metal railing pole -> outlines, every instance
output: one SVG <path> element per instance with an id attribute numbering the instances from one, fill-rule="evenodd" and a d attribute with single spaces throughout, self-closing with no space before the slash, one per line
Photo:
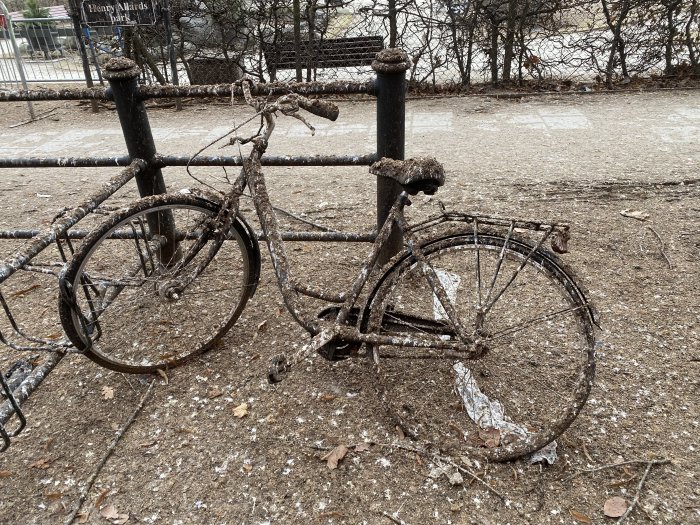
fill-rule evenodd
<path id="1" fill-rule="evenodd" d="M 385 49 L 378 53 L 372 67 L 377 75 L 376 85 L 377 105 L 377 153 L 379 158 L 384 157 L 403 160 L 405 153 L 405 101 L 406 85 L 405 72 L 410 68 L 410 62 L 406 53 L 400 49 Z M 377 177 L 377 223 L 379 229 L 384 224 L 391 208 L 401 191 L 401 186 L 394 181 L 384 177 Z M 394 228 L 377 262 L 383 264 L 400 251 L 403 245 L 402 235 L 398 229 Z"/>
<path id="2" fill-rule="evenodd" d="M 149 165 L 136 179 L 140 195 L 144 196 L 165 193 L 166 187 L 161 170 L 153 166 L 152 162 L 156 154 L 156 149 L 144 101 L 137 95 L 137 79 L 140 73 L 138 66 L 132 61 L 126 58 L 120 57 L 109 60 L 105 66 L 105 77 L 109 82 L 128 152 L 132 160 L 136 158 L 144 159 Z"/>
<path id="3" fill-rule="evenodd" d="M 148 166 L 135 176 L 139 192 L 142 197 L 166 193 L 166 186 L 161 169 L 155 164 L 156 150 L 155 144 L 143 99 L 137 95 L 137 81 L 140 71 L 135 62 L 124 57 L 110 59 L 106 64 L 104 77 L 108 80 L 119 118 L 128 152 L 132 160 L 138 158 L 145 160 Z M 147 218 L 151 232 L 158 232 L 171 241 L 160 247 L 160 261 L 172 261 L 178 246 L 174 240 L 175 225 L 172 215 L 168 210 L 156 213 L 149 214 Z"/>

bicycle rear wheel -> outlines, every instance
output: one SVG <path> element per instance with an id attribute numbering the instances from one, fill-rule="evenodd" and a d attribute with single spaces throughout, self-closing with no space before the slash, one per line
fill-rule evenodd
<path id="1" fill-rule="evenodd" d="M 485 233 L 450 236 L 426 242 L 422 249 L 427 261 L 435 270 L 454 306 L 459 319 L 475 343 L 471 344 L 481 355 L 463 358 L 435 349 L 375 345 L 372 349 L 380 394 L 392 418 L 408 435 L 437 447 L 448 453 L 473 452 L 496 461 L 513 459 L 544 447 L 562 433 L 578 415 L 590 391 L 594 374 L 594 353 L 593 312 L 581 289 L 556 256 L 542 249 L 536 250 L 526 242 Z M 392 266 L 381 279 L 370 302 L 368 330 L 378 333 L 412 333 L 431 332 L 446 340 L 456 339 L 443 310 L 414 257 L 407 255 Z"/>
<path id="2" fill-rule="evenodd" d="M 196 196 L 178 194 L 143 198 L 128 209 L 117 212 L 86 238 L 63 273 L 67 292 L 59 299 L 59 311 L 64 329 L 71 342 L 90 359 L 112 370 L 130 373 L 150 373 L 179 365 L 211 348 L 233 325 L 254 291 L 259 274 L 259 258 L 255 242 L 241 221 L 235 221 L 218 251 L 206 267 L 184 291 L 174 298 L 163 293 L 164 286 L 174 281 L 178 258 L 201 236 L 204 221 L 218 213 L 219 205 Z M 154 217 L 171 216 L 178 247 L 169 246 Z M 178 269 L 177 276 L 187 275 L 208 252 L 213 241 L 209 240 L 184 268 Z M 161 260 L 163 253 L 169 253 L 170 260 Z"/>

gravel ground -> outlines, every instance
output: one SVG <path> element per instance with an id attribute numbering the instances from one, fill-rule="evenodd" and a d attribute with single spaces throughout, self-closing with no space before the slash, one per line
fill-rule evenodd
<path id="1" fill-rule="evenodd" d="M 80 356 L 68 356 L 24 406 L 29 426 L 0 458 L 0 523 L 61 523 L 67 519 L 91 475 L 98 473 L 75 521 L 86 523 L 408 523 L 500 524 L 615 523 L 604 515 L 604 504 L 615 496 L 638 503 L 625 523 L 689 524 L 700 522 L 698 411 L 700 233 L 697 227 L 700 208 L 700 95 L 696 90 L 612 95 L 527 97 L 505 100 L 481 97 L 410 100 L 407 111 L 407 155 L 435 155 L 445 164 L 448 181 L 436 197 L 415 199 L 431 211 L 439 199 L 449 207 L 497 215 L 570 222 L 572 252 L 564 257 L 588 291 L 601 316 L 594 389 L 581 415 L 559 440 L 559 459 L 550 466 L 519 461 L 491 465 L 469 458 L 469 468 L 490 486 L 468 479 L 457 486 L 434 474 L 437 460 L 416 454 L 388 422 L 364 363 L 354 360 L 333 364 L 315 358 L 278 387 L 269 386 L 264 378 L 270 356 L 303 345 L 306 336 L 282 307 L 268 260 L 264 260 L 259 290 L 236 325 L 215 350 L 155 381 L 137 417 L 100 470 L 100 462 L 120 429 L 133 414 L 154 378 L 111 373 Z M 24 105 L 5 103 L 1 107 L 0 136 L 3 156 L 107 155 L 124 153 L 115 113 L 105 108 L 97 115 L 74 103 L 37 104 L 38 112 L 54 109 L 46 120 L 9 129 L 27 117 Z M 273 201 L 288 210 L 337 228 L 370 228 L 373 221 L 374 179 L 359 168 L 308 169 L 270 168 L 268 180 Z M 109 169 L 5 169 L 0 180 L 0 228 L 44 228 L 59 210 L 75 204 L 116 172 Z M 342 101 L 338 123 L 320 123 L 315 138 L 291 118 L 281 122 L 270 153 L 365 153 L 374 149 L 374 103 L 367 101 Z M 192 154 L 246 113 L 244 107 L 215 102 L 205 105 L 187 104 L 183 112 L 154 108 L 149 114 L 160 153 Z M 1 288 L 23 326 L 47 337 L 61 335 L 55 311 L 57 286 L 54 279 L 17 274 Z M 290 249 L 302 277 L 327 286 L 346 282 L 368 249 L 364 246 L 297 243 Z M 350 450 L 336 469 L 329 469 L 322 456 L 341 444 Z M 181 169 L 165 172 L 169 187 L 177 189 L 194 184 Z M 137 195 L 130 185 L 113 198 L 121 205 Z M 195 173 L 216 185 L 221 171 L 200 169 Z M 0 366 L 3 370 L 19 356 L 3 349 Z M 3 258 L 18 248 L 17 241 L 1 241 Z M 670 464 L 653 465 L 637 493 L 649 460 L 670 460 Z M 246 402 L 248 413 L 239 419 L 233 412 Z"/>

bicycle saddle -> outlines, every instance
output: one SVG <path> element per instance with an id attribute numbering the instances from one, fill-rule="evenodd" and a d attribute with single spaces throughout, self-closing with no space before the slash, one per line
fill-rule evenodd
<path id="1" fill-rule="evenodd" d="M 384 157 L 370 166 L 370 173 L 392 179 L 404 187 L 409 194 L 414 195 L 421 191 L 428 195 L 433 195 L 444 183 L 445 179 L 443 166 L 433 157 L 417 157 L 405 160 L 397 160 Z"/>

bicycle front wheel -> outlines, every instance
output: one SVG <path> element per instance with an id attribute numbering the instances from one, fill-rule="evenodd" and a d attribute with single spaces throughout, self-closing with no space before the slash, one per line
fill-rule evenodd
<path id="1" fill-rule="evenodd" d="M 71 342 L 95 362 L 112 370 L 129 373 L 150 373 L 179 365 L 213 347 L 236 321 L 255 288 L 258 277 L 259 260 L 254 241 L 240 221 L 235 221 L 216 254 L 204 269 L 182 292 L 174 296 L 163 293 L 164 287 L 193 270 L 202 258 L 206 257 L 213 242 L 209 239 L 190 261 L 187 249 L 202 236 L 204 222 L 217 213 L 220 206 L 208 200 L 189 195 L 175 194 L 142 199 L 129 208 L 115 213 L 96 230 L 86 237 L 62 276 L 67 284 L 59 302 L 59 310 L 63 327 Z M 187 259 L 186 266 L 177 263 Z M 162 230 L 168 226 L 168 235 Z"/>
<path id="2" fill-rule="evenodd" d="M 513 459 L 540 449 L 560 435 L 578 415 L 588 396 L 594 375 L 594 354 L 593 311 L 581 289 L 556 256 L 521 240 L 481 233 L 450 236 L 427 242 L 421 247 L 427 262 L 436 272 L 465 330 L 471 352 L 462 354 L 435 349 L 375 345 L 372 349 L 381 397 L 394 421 L 409 435 L 449 453 L 475 452 L 496 461 Z M 383 276 L 370 300 L 369 331 L 385 334 L 429 333 L 446 341 L 458 339 L 415 257 L 406 254 Z"/>

